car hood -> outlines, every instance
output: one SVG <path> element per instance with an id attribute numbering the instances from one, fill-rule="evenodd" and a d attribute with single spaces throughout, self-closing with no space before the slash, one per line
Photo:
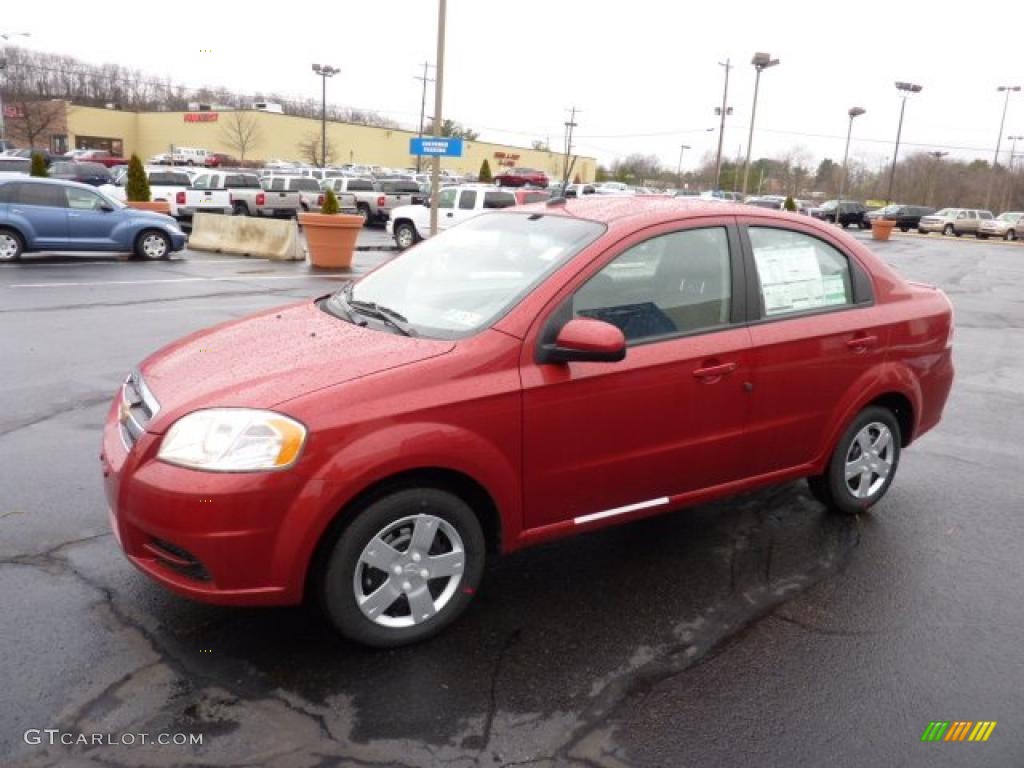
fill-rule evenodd
<path id="1" fill-rule="evenodd" d="M 207 407 L 246 407 L 269 408 L 313 391 L 447 353 L 454 348 L 454 342 L 408 337 L 358 326 L 324 312 L 312 301 L 275 309 L 194 333 L 156 352 L 142 363 L 139 371 L 161 407 L 149 429 L 160 433 L 184 413 Z"/>

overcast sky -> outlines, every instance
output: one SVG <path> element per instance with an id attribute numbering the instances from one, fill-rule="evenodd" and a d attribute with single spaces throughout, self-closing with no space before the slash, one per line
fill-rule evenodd
<path id="1" fill-rule="evenodd" d="M 851 155 L 877 167 L 891 156 L 900 111 L 894 80 L 918 82 L 924 89 L 908 103 L 900 152 L 947 147 L 955 156 L 992 158 L 1004 99 L 995 86 L 1024 83 L 1019 6 L 993 2 L 973 3 L 956 15 L 931 2 L 837 4 L 821 3 L 642 0 L 608 3 L 579 0 L 448 0 L 444 114 L 480 132 L 482 139 L 520 144 L 547 138 L 560 149 L 568 107 L 579 107 L 576 150 L 606 162 L 632 152 L 653 153 L 674 169 L 681 144 L 691 145 L 682 165 L 689 169 L 718 144 L 716 106 L 721 104 L 724 70 L 717 62 L 733 61 L 728 101 L 735 113 L 725 123 L 724 154 L 734 156 L 746 145 L 754 85 L 753 52 L 767 51 L 782 62 L 762 75 L 753 156 L 778 156 L 801 145 L 815 164 L 825 155 L 841 161 L 849 107 L 862 106 L 868 112 L 855 121 Z M 111 61 L 194 86 L 219 85 L 248 92 L 257 89 L 319 99 L 321 81 L 309 70 L 312 62 L 333 64 L 342 72 L 327 84 L 329 102 L 375 110 L 409 127 L 418 123 L 421 84 L 413 78 L 436 53 L 437 0 L 212 2 L 143 3 L 136 0 L 110 0 L 88 7 L 70 0 L 50 0 L 43 11 L 28 3 L 6 3 L 0 33 L 30 31 L 32 38 L 12 40 L 35 49 L 72 55 L 91 62 Z M 1011 95 L 1004 136 L 1024 133 L 1024 94 Z M 1004 140 L 1001 161 L 1006 162 L 1009 146 Z"/>

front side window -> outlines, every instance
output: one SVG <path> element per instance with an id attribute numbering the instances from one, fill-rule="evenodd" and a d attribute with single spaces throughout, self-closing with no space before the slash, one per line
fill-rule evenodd
<path id="1" fill-rule="evenodd" d="M 442 209 L 449 209 L 454 208 L 455 198 L 457 193 L 456 189 L 451 188 L 442 190 L 438 195 L 438 207 Z"/>
<path id="2" fill-rule="evenodd" d="M 69 187 L 65 189 L 67 200 L 67 207 L 78 210 L 100 210 L 104 207 L 105 203 L 104 199 L 92 191 Z"/>
<path id="3" fill-rule="evenodd" d="M 360 302 L 371 302 L 403 317 L 417 334 L 437 338 L 458 338 L 470 335 L 492 324 L 560 266 L 604 232 L 604 226 L 595 222 L 563 216 L 495 214 L 477 216 L 419 244 L 372 272 L 353 286 L 349 297 L 354 307 Z M 344 296 L 341 292 L 327 301 L 325 309 L 344 318 Z"/>
<path id="4" fill-rule="evenodd" d="M 573 315 L 601 320 L 619 327 L 629 342 L 664 336 L 680 335 L 727 325 L 730 321 L 732 286 L 729 245 L 725 228 L 718 227 L 680 231 L 656 237 L 627 249 L 581 287 L 573 297 Z"/>
<path id="5" fill-rule="evenodd" d="M 211 177 L 208 175 L 200 175 L 194 179 L 191 186 L 196 189 L 210 189 Z"/>
<path id="6" fill-rule="evenodd" d="M 837 249 L 818 239 L 798 232 L 772 228 L 750 227 L 748 231 L 753 251 L 765 314 L 769 317 L 853 303 L 853 297 L 849 261 Z"/>

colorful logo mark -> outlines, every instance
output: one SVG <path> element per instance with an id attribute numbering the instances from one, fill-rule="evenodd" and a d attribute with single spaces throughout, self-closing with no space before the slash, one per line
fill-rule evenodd
<path id="1" fill-rule="evenodd" d="M 921 742 L 953 741 L 958 742 L 966 741 L 977 742 L 984 742 L 988 740 L 997 725 L 997 721 L 931 721 L 921 736 Z"/>

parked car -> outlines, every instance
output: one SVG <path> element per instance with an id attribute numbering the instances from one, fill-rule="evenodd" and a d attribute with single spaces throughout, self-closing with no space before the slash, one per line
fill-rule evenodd
<path id="1" fill-rule="evenodd" d="M 173 164 L 178 165 L 198 166 L 202 167 L 205 166 L 207 157 L 211 154 L 208 150 L 200 148 L 182 147 L 175 147 L 171 157 Z"/>
<path id="2" fill-rule="evenodd" d="M 168 153 L 159 153 L 149 158 L 146 162 L 147 165 L 171 165 L 173 161 L 172 156 Z"/>
<path id="3" fill-rule="evenodd" d="M 350 194 L 354 197 L 357 208 L 357 214 L 363 217 L 366 224 L 381 220 L 386 220 L 387 216 L 382 209 L 387 205 L 387 197 L 377 189 L 373 179 L 365 177 L 357 177 L 343 176 L 326 179 L 320 184 L 324 188 L 330 187 L 338 194 Z"/>
<path id="4" fill-rule="evenodd" d="M 772 210 L 784 210 L 786 197 L 782 196 L 778 196 L 768 195 L 769 196 L 751 197 L 747 198 L 744 202 L 745 204 Z"/>
<path id="5" fill-rule="evenodd" d="M 129 375 L 111 405 L 103 430 L 100 464 L 116 540 L 134 565 L 168 590 L 199 601 L 237 605 L 320 604 L 342 635 L 373 646 L 398 646 L 440 633 L 464 611 L 480 588 L 486 557 L 804 477 L 828 509 L 855 515 L 881 502 L 894 479 L 903 451 L 939 423 L 953 380 L 951 303 L 939 288 L 905 281 L 863 244 L 825 224 L 734 204 L 710 215 L 707 206 L 665 199 L 589 199 L 485 213 L 411 249 L 334 293 L 192 334 L 147 358 Z M 201 498 L 215 514 L 183 514 Z M 578 600 L 600 601 L 581 583 Z"/>
<path id="6" fill-rule="evenodd" d="M 1024 235 L 1024 212 L 1005 212 L 993 219 L 981 219 L 977 232 L 978 237 L 985 239 L 989 237 L 999 237 L 1009 241 L 1016 240 L 1019 235 Z"/>
<path id="7" fill-rule="evenodd" d="M 894 204 L 867 213 L 866 218 L 871 224 L 878 219 L 894 221 L 894 227 L 904 232 L 918 228 L 921 217 L 933 214 L 935 209 L 929 207 L 898 204 Z"/>
<path id="8" fill-rule="evenodd" d="M 551 188 L 544 189 L 522 188 L 516 188 L 507 190 L 514 196 L 517 205 L 523 205 L 541 202 L 551 199 L 553 195 Z M 568 189 L 566 197 L 573 197 L 577 196 L 577 191 L 573 189 Z M 577 185 L 581 187 L 589 186 L 591 185 Z"/>
<path id="9" fill-rule="evenodd" d="M 516 198 L 510 191 L 497 189 L 490 185 L 464 185 L 444 188 L 438 193 L 438 231 L 443 231 L 457 224 L 470 219 L 488 210 L 516 206 Z M 399 249 L 405 249 L 430 236 L 430 207 L 425 205 L 409 205 L 394 209 L 386 224 L 386 232 L 393 237 Z"/>
<path id="10" fill-rule="evenodd" d="M 48 170 L 50 178 L 74 181 L 95 186 L 101 186 L 112 182 L 112 177 L 108 168 L 100 163 L 72 161 L 54 161 Z"/>
<path id="11" fill-rule="evenodd" d="M 918 225 L 918 231 L 923 234 L 934 232 L 939 232 L 945 235 L 954 235 L 958 237 L 964 234 L 977 234 L 980 222 L 994 218 L 991 212 L 985 210 L 952 208 L 945 208 L 921 218 Z"/>
<path id="12" fill-rule="evenodd" d="M 0 261 L 15 261 L 24 253 L 38 251 L 132 251 L 138 258 L 154 259 L 165 258 L 184 247 L 186 239 L 175 220 L 161 214 L 133 209 L 104 195 L 89 185 L 51 179 L 24 178 L 0 180 Z"/>
<path id="13" fill-rule="evenodd" d="M 222 153 L 211 153 L 206 156 L 203 162 L 204 167 L 210 168 L 233 167 L 238 167 L 239 161 L 234 157 L 230 155 Z"/>
<path id="14" fill-rule="evenodd" d="M 6 139 L 0 139 L 0 154 L 5 154 L 9 153 L 14 150 L 18 149 L 15 143 L 10 140 Z"/>
<path id="15" fill-rule="evenodd" d="M 14 149 L 6 153 L 5 156 L 22 158 L 30 160 L 33 154 L 38 154 L 42 156 L 48 168 L 56 157 L 49 150 L 42 148 L 36 148 L 34 149 Z"/>
<path id="16" fill-rule="evenodd" d="M 495 184 L 499 186 L 519 187 L 524 186 L 547 187 L 549 182 L 547 175 L 543 172 L 535 169 L 514 167 L 494 176 Z"/>
<path id="17" fill-rule="evenodd" d="M 392 210 L 400 206 L 409 205 L 422 205 L 429 199 L 429 195 L 423 194 L 415 181 L 388 178 L 375 181 L 375 189 L 385 196 L 383 201 L 378 200 L 378 211 L 381 218 L 388 218 Z"/>
<path id="18" fill-rule="evenodd" d="M 169 214 L 176 219 L 181 220 L 188 218 L 190 214 L 185 214 L 181 209 L 187 207 L 187 193 L 191 186 L 191 180 L 188 175 L 179 169 L 158 166 L 144 168 L 150 188 L 151 200 L 168 202 Z M 125 201 L 125 187 L 127 183 L 127 172 L 117 176 L 112 184 L 99 187 L 99 191 L 108 196 L 121 201 Z"/>
<path id="19" fill-rule="evenodd" d="M 721 190 L 712 190 L 701 192 L 699 196 L 702 198 L 728 202 L 742 202 L 743 197 L 740 193 L 736 192 Z"/>
<path id="20" fill-rule="evenodd" d="M 819 207 L 811 210 L 811 216 L 832 223 L 836 223 L 838 207 L 838 222 L 842 229 L 852 225 L 864 229 L 868 229 L 870 225 L 866 215 L 868 211 L 864 204 L 854 201 L 845 201 L 828 200 Z"/>
<path id="21" fill-rule="evenodd" d="M 0 179 L 12 176 L 28 176 L 31 169 L 31 161 L 25 158 L 16 156 L 4 155 L 0 157 Z"/>
<path id="22" fill-rule="evenodd" d="M 91 149 L 78 154 L 75 159 L 84 162 L 98 163 L 110 168 L 114 166 L 127 164 L 127 158 L 116 155 L 107 150 L 101 150 Z"/>

